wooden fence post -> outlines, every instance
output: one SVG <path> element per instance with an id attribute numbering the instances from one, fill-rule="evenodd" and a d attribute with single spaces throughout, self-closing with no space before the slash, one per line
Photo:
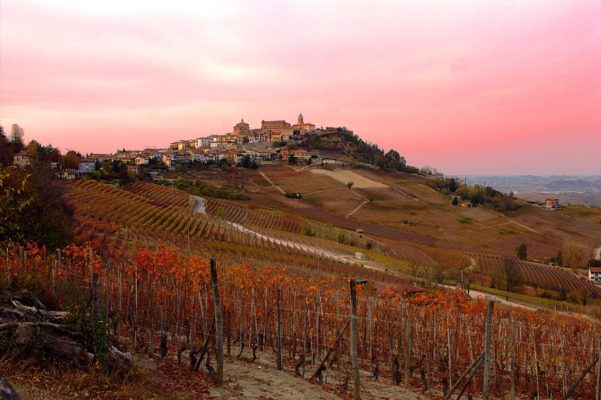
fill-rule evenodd
<path id="1" fill-rule="evenodd" d="M 404 378 L 406 386 L 410 386 L 411 370 L 411 352 L 412 340 L 411 333 L 412 329 L 411 316 L 410 308 L 408 306 L 406 310 L 405 329 L 405 349 L 404 356 Z"/>
<path id="2" fill-rule="evenodd" d="M 135 265 L 134 268 L 134 322 L 133 343 L 133 347 L 134 351 L 135 351 L 137 339 L 137 331 L 138 325 L 137 327 L 138 317 L 138 284 L 137 269 L 137 265 Z"/>
<path id="3" fill-rule="evenodd" d="M 444 395 L 444 400 L 450 399 L 452 395 L 459 385 L 464 378 L 468 376 L 465 383 L 464 388 L 468 385 L 477 370 L 482 362 L 484 357 L 484 353 L 481 353 L 470 365 L 455 382 L 447 392 L 445 396 Z"/>
<path id="4" fill-rule="evenodd" d="M 211 278 L 213 290 L 214 304 L 215 326 L 216 335 L 215 346 L 217 364 L 216 385 L 221 386 L 223 382 L 223 365 L 224 361 L 223 354 L 223 326 L 221 304 L 219 290 L 217 273 L 215 260 L 212 257 L 210 261 Z"/>
<path id="5" fill-rule="evenodd" d="M 591 371 L 597 362 L 601 361 L 601 359 L 598 355 L 581 374 L 577 379 L 570 387 L 568 391 L 564 397 L 563 396 L 563 400 L 566 400 L 570 398 L 574 393 L 586 375 L 587 374 Z"/>
<path id="6" fill-rule="evenodd" d="M 358 362 L 357 345 L 357 322 L 356 309 L 357 305 L 356 294 L 356 285 L 357 283 L 355 279 L 351 279 L 350 284 L 350 304 L 351 308 L 350 323 L 350 351 L 353 374 L 354 386 L 354 400 L 360 400 L 360 378 Z"/>
<path id="7" fill-rule="evenodd" d="M 483 382 L 483 398 L 487 400 L 489 399 L 490 383 L 491 353 L 490 344 L 491 346 L 492 326 L 492 318 L 494 307 L 494 301 L 489 301 L 486 317 L 485 324 L 484 361 Z"/>
<path id="8" fill-rule="evenodd" d="M 277 358 L 276 362 L 277 370 L 283 370 L 282 355 L 282 345 L 281 322 L 281 290 L 279 287 L 277 290 L 277 300 L 276 323 L 276 330 L 277 352 Z"/>
<path id="9" fill-rule="evenodd" d="M 515 397 L 516 386 L 517 368 L 517 341 L 515 321 L 513 314 L 511 316 L 511 350 L 510 348 L 511 358 L 510 364 L 511 372 L 511 385 L 510 394 L 512 399 L 516 398 Z"/>

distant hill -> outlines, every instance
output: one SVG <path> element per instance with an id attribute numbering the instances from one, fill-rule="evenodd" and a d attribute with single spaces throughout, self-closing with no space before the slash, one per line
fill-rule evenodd
<path id="1" fill-rule="evenodd" d="M 540 200 L 552 196 L 558 198 L 565 203 L 591 205 L 596 206 L 601 206 L 601 176 L 547 176 L 525 175 L 520 175 L 516 176 L 469 176 L 465 177 L 470 184 L 485 184 L 503 192 L 508 192 L 513 191 L 519 197 L 529 200 Z"/>

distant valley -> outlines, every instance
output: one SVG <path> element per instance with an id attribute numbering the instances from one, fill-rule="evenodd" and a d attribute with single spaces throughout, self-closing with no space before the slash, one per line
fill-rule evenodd
<path id="1" fill-rule="evenodd" d="M 549 197 L 554 197 L 559 199 L 562 204 L 580 204 L 592 206 L 601 206 L 601 175 L 585 176 L 553 175 L 549 176 L 524 175 L 510 176 L 489 176 L 469 175 L 457 177 L 466 178 L 469 184 L 483 184 L 491 186 L 500 191 L 507 192 L 513 191 L 517 197 L 532 201 L 541 201 Z"/>

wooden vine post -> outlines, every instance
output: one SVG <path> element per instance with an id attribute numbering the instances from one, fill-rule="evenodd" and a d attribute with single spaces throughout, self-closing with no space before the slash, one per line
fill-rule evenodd
<path id="1" fill-rule="evenodd" d="M 517 367 L 517 340 L 515 319 L 512 313 L 510 322 L 511 326 L 511 347 L 510 351 L 511 357 L 510 365 L 511 371 L 511 379 L 510 398 L 514 400 L 516 393 Z"/>
<path id="2" fill-rule="evenodd" d="M 484 351 L 484 360 L 483 383 L 483 399 L 488 400 L 490 395 L 490 380 L 491 358 L 491 347 L 492 325 L 492 319 L 494 307 L 494 301 L 490 301 L 488 307 L 486 315 L 485 326 Z"/>
<path id="3" fill-rule="evenodd" d="M 276 367 L 277 365 L 277 370 L 283 370 L 282 355 L 282 344 L 281 321 L 281 289 L 277 288 L 277 297 L 276 328 L 277 353 Z"/>
<path id="4" fill-rule="evenodd" d="M 224 361 L 223 354 L 223 326 L 221 304 L 219 290 L 217 273 L 215 260 L 211 257 L 210 264 L 211 278 L 213 290 L 214 304 L 215 326 L 216 337 L 215 342 L 215 348 L 217 363 L 216 383 L 219 387 L 223 382 L 223 365 Z"/>
<path id="5" fill-rule="evenodd" d="M 407 307 L 405 321 L 405 338 L 404 361 L 404 382 L 405 386 L 409 387 L 411 383 L 411 357 L 412 337 L 412 333 L 411 312 L 409 307 Z"/>
<path id="6" fill-rule="evenodd" d="M 360 379 L 357 348 L 357 307 L 356 288 L 357 284 L 363 284 L 367 282 L 364 280 L 359 280 L 351 279 L 350 284 L 350 305 L 351 309 L 350 322 L 350 352 L 352 365 L 354 385 L 354 400 L 360 400 Z"/>

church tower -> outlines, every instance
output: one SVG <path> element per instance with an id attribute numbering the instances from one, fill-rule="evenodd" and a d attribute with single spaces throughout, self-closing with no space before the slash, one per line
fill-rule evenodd
<path id="1" fill-rule="evenodd" d="M 304 121 L 302 113 L 300 113 L 298 117 L 298 124 L 304 124 Z"/>

